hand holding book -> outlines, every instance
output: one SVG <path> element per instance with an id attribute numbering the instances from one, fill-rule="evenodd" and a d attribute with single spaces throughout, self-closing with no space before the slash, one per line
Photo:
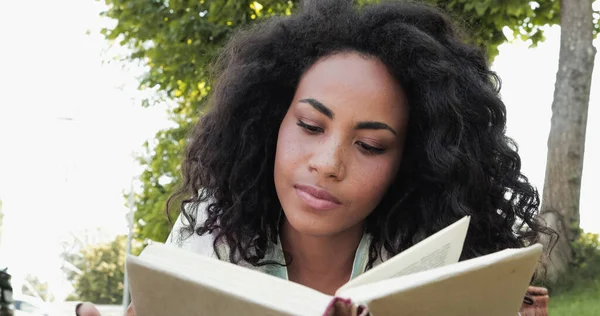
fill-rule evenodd
<path id="1" fill-rule="evenodd" d="M 166 245 L 156 244 L 148 246 L 139 257 L 128 256 L 127 267 L 133 300 L 136 304 L 137 316 L 170 315 L 364 315 L 398 315 L 400 310 L 402 315 L 517 315 L 542 250 L 541 244 L 521 249 L 509 249 L 474 259 L 458 262 L 470 219 L 466 217 L 461 220 L 370 270 L 340 288 L 334 298 L 298 284 L 225 262 L 202 256 Z"/>

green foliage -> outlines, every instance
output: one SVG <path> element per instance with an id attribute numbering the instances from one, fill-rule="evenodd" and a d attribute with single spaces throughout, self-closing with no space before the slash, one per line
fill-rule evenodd
<path id="1" fill-rule="evenodd" d="M 572 243 L 572 247 L 574 254 L 573 267 L 580 271 L 585 278 L 600 276 L 600 240 L 598 234 L 586 233 L 581 232 L 578 239 Z"/>
<path id="2" fill-rule="evenodd" d="M 466 39 L 479 46 L 486 47 L 491 60 L 498 54 L 498 46 L 504 43 L 508 40 L 502 31 L 505 27 L 511 30 L 515 38 L 531 41 L 533 47 L 544 39 L 541 26 L 559 23 L 559 13 L 560 9 L 558 0 L 540 0 L 534 1 L 512 0 L 503 1 L 493 0 L 424 0 L 437 6 L 452 14 L 457 21 L 463 21 L 463 27 L 470 30 Z"/>
<path id="3" fill-rule="evenodd" d="M 141 240 L 148 239 L 164 242 L 170 229 L 165 212 L 166 201 L 180 180 L 180 167 L 185 137 L 190 128 L 201 115 L 202 102 L 209 91 L 209 65 L 216 57 L 220 49 L 237 28 L 274 15 L 289 14 L 297 1 L 264 0 L 259 2 L 242 0 L 159 1 L 149 0 L 106 0 L 109 9 L 101 14 L 117 21 L 115 28 L 102 30 L 107 40 L 129 47 L 133 53 L 127 59 L 141 61 L 148 65 L 149 71 L 140 83 L 140 89 L 151 88 L 157 90 L 159 94 L 153 99 L 144 101 L 142 106 L 149 106 L 166 98 L 177 101 L 178 106 L 170 110 L 170 117 L 176 127 L 157 132 L 154 142 L 144 144 L 144 152 L 139 159 L 140 164 L 146 168 L 140 177 L 143 184 L 142 192 L 136 197 L 135 206 L 136 238 Z"/>
<path id="4" fill-rule="evenodd" d="M 102 31 L 108 40 L 116 40 L 121 45 L 130 47 L 133 51 L 130 58 L 141 60 L 149 65 L 149 73 L 141 80 L 141 87 L 157 88 L 169 98 L 178 100 L 186 107 L 196 108 L 205 94 L 203 83 L 207 80 L 209 68 L 207 67 L 216 56 L 218 51 L 238 26 L 246 25 L 256 20 L 275 15 L 289 13 L 293 2 L 270 0 L 258 2 L 243 0 L 156 1 L 152 0 L 105 0 L 111 8 L 102 14 L 117 21 L 117 25 L 111 29 L 106 29 Z"/>
<path id="5" fill-rule="evenodd" d="M 582 316 L 595 316 L 600 315 L 600 277 L 595 279 L 587 280 L 581 283 L 576 284 L 570 291 L 561 293 L 557 295 L 553 294 L 550 298 L 549 307 L 549 315 L 554 316 L 569 316 L 573 315 Z"/>
<path id="6" fill-rule="evenodd" d="M 38 279 L 38 277 L 31 275 L 27 275 L 25 279 L 31 286 L 32 290 L 28 287 L 24 285 L 22 287 L 22 293 L 26 295 L 33 296 L 38 296 L 42 299 L 46 301 L 53 301 L 54 297 L 49 291 L 49 286 L 48 282 L 44 282 Z"/>
<path id="7" fill-rule="evenodd" d="M 567 271 L 556 284 L 537 281 L 536 285 L 547 287 L 550 293 L 550 298 L 548 310 L 550 316 L 568 316 L 572 315 L 585 316 L 593 316 L 600 315 L 600 272 L 600 241 L 599 234 L 585 233 L 578 227 L 575 231 L 577 237 L 571 244 L 573 252 L 573 259 Z"/>
<path id="8" fill-rule="evenodd" d="M 575 292 L 589 286 L 593 287 L 600 284 L 600 239 L 598 234 L 584 233 L 581 229 L 577 229 L 576 234 L 577 238 L 571 243 L 572 255 L 572 260 L 566 272 L 559 281 L 553 284 L 540 283 L 549 289 L 552 296 Z"/>
<path id="9" fill-rule="evenodd" d="M 68 260 L 83 273 L 68 272 L 67 277 L 72 283 L 75 289 L 75 294 L 68 298 L 81 301 L 89 301 L 98 304 L 121 304 L 123 299 L 124 266 L 126 254 L 126 236 L 118 236 L 112 241 L 107 243 L 90 246 L 81 250 L 79 255 L 74 255 L 68 256 Z"/>
<path id="10" fill-rule="evenodd" d="M 204 98 L 210 90 L 210 64 L 218 54 L 219 50 L 237 29 L 272 16 L 290 14 L 298 6 L 299 0 L 263 0 L 259 1 L 241 0 L 198 0 L 194 1 L 178 0 L 104 0 L 109 9 L 101 14 L 115 21 L 116 26 L 102 30 L 107 40 L 130 48 L 131 54 L 125 59 L 140 62 L 148 66 L 148 71 L 141 81 L 140 89 L 153 89 L 158 92 L 152 100 L 144 100 L 142 106 L 149 106 L 167 99 L 176 101 L 177 105 L 169 111 L 175 127 L 158 132 L 153 142 L 144 144 L 145 151 L 138 161 L 146 169 L 141 176 L 143 190 L 136 198 L 136 238 L 164 241 L 170 229 L 164 210 L 166 200 L 180 182 L 180 166 L 186 133 L 202 114 Z M 540 26 L 558 22 L 558 0 L 423 0 L 425 2 L 450 12 L 468 31 L 466 38 L 478 45 L 485 45 L 491 60 L 497 55 L 499 45 L 507 41 L 502 30 L 506 26 L 518 38 L 531 40 L 532 46 L 544 39 Z M 356 0 L 357 5 L 379 2 L 378 0 Z"/>
<path id="11" fill-rule="evenodd" d="M 143 193 L 136 198 L 136 210 L 134 218 L 137 223 L 136 232 L 136 238 L 141 240 L 150 239 L 163 242 L 166 238 L 170 230 L 165 211 L 165 206 L 170 194 L 175 191 L 175 186 L 180 178 L 180 165 L 184 144 L 185 136 L 194 120 L 174 119 L 178 123 L 176 127 L 160 131 L 156 134 L 157 142 L 153 147 L 147 141 L 144 145 L 145 154 L 138 160 L 146 168 L 140 176 L 143 186 Z"/>

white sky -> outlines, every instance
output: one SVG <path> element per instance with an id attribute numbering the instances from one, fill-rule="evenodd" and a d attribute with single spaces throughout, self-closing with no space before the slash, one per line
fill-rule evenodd
<path id="1" fill-rule="evenodd" d="M 5 215 L 4 231 L 0 247 L 0 265 L 8 264 L 15 275 L 30 273 L 53 282 L 58 299 L 67 293 L 59 268 L 60 240 L 71 232 L 80 233 L 89 229 L 92 238 L 108 238 L 126 231 L 124 190 L 128 190 L 131 177 L 138 172 L 131 158 L 132 151 L 139 151 L 143 142 L 153 137 L 155 132 L 169 125 L 164 107 L 141 108 L 140 101 L 146 92 L 137 91 L 138 77 L 144 71 L 133 64 L 123 69 L 119 64 L 101 62 L 124 51 L 117 47 L 107 51 L 109 45 L 97 31 L 109 22 L 97 16 L 104 6 L 101 2 L 76 0 L 36 1 L 4 1 L 0 9 L 0 134 L 0 197 Z M 549 129 L 553 91 L 558 58 L 559 29 L 555 27 L 547 32 L 548 40 L 535 49 L 528 49 L 525 43 L 504 44 L 494 66 L 503 81 L 503 98 L 508 108 L 508 133 L 519 143 L 524 173 L 542 191 L 545 168 L 547 134 Z M 593 179 L 600 178 L 600 168 L 591 162 L 600 160 L 600 71 L 595 71 L 589 115 L 581 204 L 581 225 L 587 231 L 600 233 L 600 215 L 592 193 Z M 596 68 L 600 67 L 600 61 L 596 58 Z M 64 117 L 72 118 L 72 121 L 60 120 Z"/>

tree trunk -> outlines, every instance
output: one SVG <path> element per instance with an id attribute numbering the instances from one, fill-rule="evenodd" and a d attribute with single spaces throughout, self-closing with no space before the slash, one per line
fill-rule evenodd
<path id="1" fill-rule="evenodd" d="M 576 236 L 576 231 L 579 227 L 579 204 L 589 100 L 591 87 L 591 81 L 596 50 L 593 46 L 593 31 L 592 0 L 561 0 L 561 38 L 559 63 L 552 106 L 552 116 L 548 144 L 547 162 L 542 200 L 542 215 L 548 225 L 559 233 L 559 239 L 550 256 L 550 260 L 547 264 L 547 277 L 551 282 L 556 281 L 567 268 L 572 258 L 572 251 L 570 243 Z"/>

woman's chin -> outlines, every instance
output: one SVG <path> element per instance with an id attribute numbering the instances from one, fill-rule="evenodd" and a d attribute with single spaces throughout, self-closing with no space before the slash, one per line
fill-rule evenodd
<path id="1" fill-rule="evenodd" d="M 344 229 L 339 226 L 340 222 L 331 219 L 327 220 L 319 220 L 310 215 L 290 216 L 286 214 L 288 228 L 301 235 L 316 237 L 329 237 L 340 233 Z M 331 225 L 333 224 L 339 224 L 337 225 Z"/>

